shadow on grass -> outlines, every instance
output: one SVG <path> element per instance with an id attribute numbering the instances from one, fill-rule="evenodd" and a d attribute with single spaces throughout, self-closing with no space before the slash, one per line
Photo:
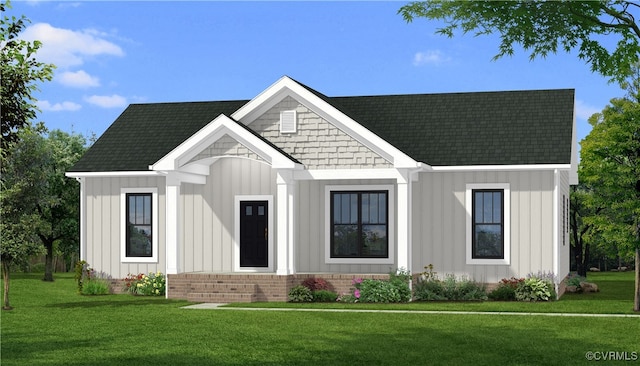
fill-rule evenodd
<path id="1" fill-rule="evenodd" d="M 85 301 L 71 302 L 49 304 L 44 307 L 65 309 L 74 308 L 87 308 L 110 307 L 146 306 L 153 305 L 174 304 L 178 306 L 184 306 L 190 304 L 190 303 L 180 300 L 149 298 L 142 299 L 134 298 L 127 300 L 115 300 L 112 296 L 107 300 L 99 300 L 89 299 Z"/>

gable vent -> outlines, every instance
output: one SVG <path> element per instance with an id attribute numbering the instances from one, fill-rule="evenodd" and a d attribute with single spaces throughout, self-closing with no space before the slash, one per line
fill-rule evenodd
<path id="1" fill-rule="evenodd" d="M 296 133 L 296 113 L 295 109 L 290 111 L 281 111 L 280 116 L 280 133 Z"/>

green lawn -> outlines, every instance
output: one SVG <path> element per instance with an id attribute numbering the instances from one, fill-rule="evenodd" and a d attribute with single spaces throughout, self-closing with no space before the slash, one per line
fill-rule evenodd
<path id="1" fill-rule="evenodd" d="M 386 365 L 465 364 L 484 365 L 507 364 L 540 364 L 563 365 L 588 363 L 584 356 L 588 351 L 640 353 L 640 318 L 567 317 L 482 315 L 452 315 L 381 313 L 288 312 L 228 310 L 181 310 L 188 302 L 123 295 L 88 297 L 77 295 L 71 275 L 56 275 L 57 282 L 43 283 L 40 275 L 16 275 L 12 281 L 12 304 L 16 309 L 1 312 L 1 365 L 8 365 Z M 604 310 L 610 306 L 621 309 L 629 304 L 628 278 L 602 274 L 592 280 L 603 288 L 600 294 L 567 297 L 553 304 L 567 306 L 573 312 L 593 312 L 594 307 Z M 457 310 L 462 304 L 412 304 L 404 306 Z M 549 304 L 528 304 L 533 308 Z M 490 302 L 472 304 L 479 307 Z"/>

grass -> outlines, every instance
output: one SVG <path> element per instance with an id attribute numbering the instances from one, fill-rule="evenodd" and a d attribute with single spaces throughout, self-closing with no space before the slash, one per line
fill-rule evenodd
<path id="1" fill-rule="evenodd" d="M 532 364 L 567 365 L 586 363 L 585 354 L 589 351 L 640 352 L 637 338 L 640 333 L 640 318 L 559 317 L 482 315 L 447 315 L 431 314 L 300 312 L 186 310 L 180 308 L 188 302 L 126 295 L 111 295 L 92 297 L 77 295 L 71 274 L 58 274 L 54 283 L 41 282 L 41 274 L 13 276 L 11 291 L 13 310 L 1 312 L 1 365 L 10 365 L 310 365 L 325 364 L 340 365 L 369 364 L 373 365 L 458 364 L 492 365 L 497 364 L 523 365 Z M 599 296 L 610 305 L 625 307 L 629 293 L 626 277 L 621 280 L 626 284 L 617 290 L 617 281 L 602 274 L 601 280 L 592 279 L 603 288 L 597 295 L 579 295 L 555 303 L 574 303 L 572 309 L 593 307 Z M 436 305 L 457 307 L 462 304 L 445 303 Z M 624 298 L 618 298 L 617 291 L 625 291 Z M 431 304 L 409 304 L 427 306 Z"/>

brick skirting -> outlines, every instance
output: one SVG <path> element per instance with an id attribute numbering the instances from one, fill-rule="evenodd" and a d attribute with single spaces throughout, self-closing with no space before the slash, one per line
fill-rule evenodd
<path id="1" fill-rule="evenodd" d="M 291 288 L 302 283 L 306 278 L 321 278 L 326 280 L 331 290 L 340 294 L 350 293 L 355 278 L 388 279 L 388 274 L 304 274 L 286 275 L 264 274 L 222 274 L 200 273 L 184 273 L 167 276 L 167 288 L 168 298 L 177 299 L 183 299 L 196 302 L 253 302 L 257 301 L 284 302 L 288 301 L 288 293 Z"/>

